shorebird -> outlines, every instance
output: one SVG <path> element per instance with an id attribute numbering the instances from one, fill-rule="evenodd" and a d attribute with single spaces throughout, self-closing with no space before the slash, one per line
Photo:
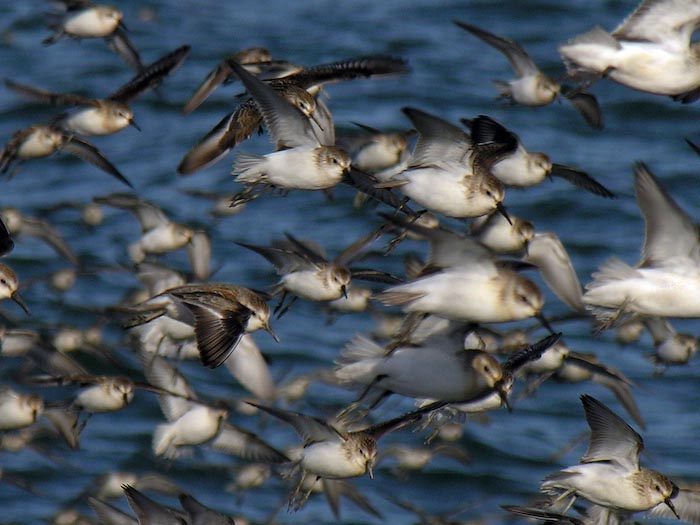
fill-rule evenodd
<path id="1" fill-rule="evenodd" d="M 312 129 L 324 144 L 331 145 L 335 143 L 335 130 L 330 113 L 324 103 L 315 96 L 325 83 L 382 75 L 399 74 L 409 71 L 403 59 L 381 55 L 370 55 L 337 61 L 326 64 L 304 68 L 300 71 L 285 78 L 268 81 L 269 87 L 293 106 L 307 118 L 311 120 Z M 255 101 L 252 97 L 242 104 L 234 111 L 228 114 L 185 155 L 178 166 L 178 173 L 183 174 L 191 173 L 217 162 L 233 148 L 252 134 L 263 124 L 263 115 Z M 233 62 L 229 62 L 229 68 L 234 69 Z M 247 69 L 242 63 L 239 67 Z"/>
<path id="2" fill-rule="evenodd" d="M 394 283 L 400 281 L 395 277 L 384 272 L 363 268 L 353 268 L 349 266 L 367 244 L 378 238 L 381 231 L 377 230 L 365 235 L 342 250 L 333 260 L 329 260 L 323 248 L 313 241 L 306 239 L 298 239 L 286 232 L 285 239 L 274 241 L 271 246 L 260 246 L 239 242 L 235 243 L 261 255 L 273 264 L 281 278 L 273 290 L 273 295 L 281 295 L 280 303 L 275 309 L 279 316 L 283 315 L 292 303 L 283 304 L 288 293 L 293 296 L 292 302 L 298 297 L 312 301 L 321 301 L 325 302 L 348 298 L 348 289 L 352 278 Z"/>
<path id="3" fill-rule="evenodd" d="M 697 226 L 687 213 L 683 211 L 643 163 L 639 161 L 635 166 L 635 189 L 638 203 L 645 220 L 645 236 L 641 261 L 634 267 L 615 257 L 605 262 L 593 276 L 593 280 L 587 284 L 583 301 L 604 328 L 612 325 L 620 318 L 629 314 L 643 316 L 670 317 L 700 317 L 700 243 Z"/>
<path id="4" fill-rule="evenodd" d="M 13 163 L 17 163 L 9 173 L 8 177 L 12 177 L 23 162 L 28 160 L 47 157 L 54 153 L 65 152 L 84 160 L 116 178 L 131 188 L 132 186 L 128 179 L 90 142 L 64 130 L 54 124 L 36 124 L 15 132 L 0 153 L 0 173 L 7 173 Z"/>
<path id="5" fill-rule="evenodd" d="M 13 235 L 18 237 L 27 236 L 35 237 L 49 245 L 60 255 L 75 266 L 79 266 L 80 264 L 77 256 L 59 231 L 46 220 L 39 218 L 25 215 L 18 209 L 9 207 L 0 210 L 0 214 L 8 231 Z"/>
<path id="6" fill-rule="evenodd" d="M 140 239 L 128 246 L 128 253 L 132 261 L 137 264 L 143 263 L 147 256 L 163 254 L 187 246 L 188 255 L 193 273 L 197 279 L 208 279 L 210 271 L 211 241 L 207 233 L 202 230 L 196 230 L 189 226 L 172 221 L 162 209 L 153 203 L 139 198 L 132 194 L 124 193 L 113 193 L 108 195 L 94 198 L 95 203 L 104 204 L 129 211 L 136 217 L 140 224 L 142 232 Z"/>
<path id="7" fill-rule="evenodd" d="M 491 166 L 490 170 L 492 174 L 507 186 L 526 187 L 541 183 L 546 178 L 559 177 L 574 185 L 594 194 L 613 199 L 614 194 L 584 171 L 577 168 L 553 162 L 544 152 L 529 152 L 522 143 L 517 135 L 492 118 L 485 115 L 481 115 L 474 119 L 462 119 L 462 123 L 470 128 L 472 141 L 477 151 L 484 147 L 488 152 L 502 144 L 503 153 Z"/>
<path id="8" fill-rule="evenodd" d="M 203 283 L 199 284 L 187 284 L 166 290 L 143 303 L 129 307 L 119 307 L 114 310 L 130 317 L 125 323 L 128 328 L 152 322 L 164 316 L 175 321 L 182 325 L 179 329 L 186 336 L 190 333 L 196 337 L 197 346 L 202 364 L 211 368 L 219 367 L 235 349 L 244 333 L 264 329 L 277 339 L 269 324 L 269 309 L 264 296 L 248 288 L 239 285 L 224 283 Z"/>
<path id="9" fill-rule="evenodd" d="M 695 0 L 643 0 L 631 14 L 613 31 L 609 32 L 599 26 L 566 42 L 558 48 L 571 74 L 588 74 L 598 78 L 606 76 L 619 83 L 637 90 L 669 96 L 684 103 L 694 102 L 700 95 L 700 59 L 697 42 L 690 40 L 700 21 L 700 4 Z"/>
<path id="10" fill-rule="evenodd" d="M 308 473 L 316 478 L 341 479 L 360 476 L 367 472 L 372 479 L 373 475 L 372 468 L 377 456 L 377 440 L 387 433 L 394 431 L 420 419 L 421 413 L 412 412 L 384 422 L 376 424 L 362 430 L 349 432 L 336 428 L 322 420 L 302 413 L 288 411 L 248 402 L 252 405 L 292 425 L 305 441 L 298 463 L 303 470 L 302 478 L 290 498 L 290 505 L 296 510 L 304 503 L 311 491 L 300 494 L 302 486 Z"/>
<path id="11" fill-rule="evenodd" d="M 405 283 L 390 287 L 378 295 L 378 299 L 390 306 L 401 306 L 404 311 L 438 315 L 450 320 L 483 323 L 502 322 L 537 317 L 545 326 L 549 326 L 541 313 L 543 298 L 539 289 L 534 283 L 517 272 L 518 267 L 525 263 L 511 263 L 499 261 L 490 250 L 473 239 L 442 228 L 423 228 L 409 221 L 388 215 L 382 216 L 402 227 L 419 232 L 430 241 L 431 249 L 430 260 L 418 276 Z M 479 301 L 474 301 L 473 297 L 479 297 Z"/>
<path id="12" fill-rule="evenodd" d="M 407 163 L 406 169 L 394 175 L 379 186 L 386 188 L 397 188 L 402 193 L 431 212 L 458 218 L 477 217 L 496 210 L 507 216 L 502 201 L 505 195 L 503 184 L 490 171 L 490 167 L 513 145 L 500 145 L 489 152 L 484 149 L 477 155 L 468 134 L 445 120 L 415 108 L 406 107 L 402 110 L 409 118 L 418 132 L 418 141 Z"/>
<path id="13" fill-rule="evenodd" d="M 49 28 L 55 32 L 41 42 L 45 45 L 51 45 L 66 36 L 73 39 L 94 38 L 103 38 L 113 50 L 117 52 L 136 72 L 141 72 L 144 68 L 137 49 L 127 36 L 125 24 L 123 22 L 123 13 L 116 7 L 104 4 L 94 4 L 88 0 L 57 0 L 56 4 L 62 4 L 65 12 L 61 14 L 50 14 Z"/>
<path id="14" fill-rule="evenodd" d="M 596 129 L 601 129 L 604 124 L 600 107 L 595 96 L 579 88 L 563 85 L 541 71 L 526 51 L 519 43 L 504 37 L 496 35 L 474 25 L 456 20 L 452 20 L 456 25 L 469 32 L 495 48 L 505 55 L 512 67 L 516 75 L 515 79 L 507 81 L 495 80 L 494 83 L 498 89 L 501 97 L 513 103 L 531 106 L 540 106 L 548 104 L 556 100 L 560 94 L 569 101 L 589 125 Z"/>
<path id="15" fill-rule="evenodd" d="M 185 44 L 155 61 L 134 77 L 105 98 L 92 98 L 72 93 L 57 93 L 29 86 L 8 79 L 4 81 L 8 87 L 23 94 L 50 104 L 61 106 L 78 106 L 82 108 L 73 112 L 62 114 L 53 119 L 51 124 L 72 133 L 84 135 L 102 135 L 114 133 L 130 125 L 140 130 L 133 117 L 133 112 L 129 104 L 146 90 L 158 86 L 163 78 L 181 65 L 189 52 L 190 46 Z"/>
<path id="16" fill-rule="evenodd" d="M 572 500 L 579 496 L 595 504 L 620 513 L 630 513 L 649 510 L 659 505 L 665 505 L 680 519 L 676 512 L 672 501 L 678 490 L 674 483 L 664 475 L 656 471 L 640 466 L 639 456 L 643 448 L 643 441 L 640 435 L 611 410 L 599 401 L 588 395 L 582 395 L 581 399 L 591 434 L 588 449 L 578 465 L 571 466 L 546 476 L 541 486 L 541 491 L 557 496 L 557 501 Z"/>
<path id="17" fill-rule="evenodd" d="M 17 392 L 8 387 L 3 385 L 0 389 L 0 430 L 3 431 L 22 428 L 30 425 L 37 421 L 44 411 L 45 407 L 44 400 L 37 394 L 27 394 Z"/>
<path id="18" fill-rule="evenodd" d="M 5 264 L 0 263 L 0 300 L 3 299 L 8 298 L 12 300 L 18 305 L 28 314 L 30 313 L 26 304 L 19 293 L 19 280 L 16 274 L 12 268 Z"/>
<path id="19" fill-rule="evenodd" d="M 238 79 L 230 63 L 238 63 L 254 75 L 267 79 L 276 79 L 285 77 L 303 70 L 303 66 L 297 65 L 285 60 L 273 59 L 272 55 L 268 49 L 261 47 L 249 47 L 226 56 L 206 77 L 184 105 L 182 112 L 186 115 L 198 108 L 219 86 Z"/>
<path id="20" fill-rule="evenodd" d="M 374 407 L 382 400 L 392 393 L 418 398 L 424 398 L 452 402 L 464 402 L 480 396 L 485 392 L 495 390 L 503 377 L 503 371 L 497 360 L 485 351 L 463 349 L 465 326 L 452 324 L 444 330 L 434 334 L 419 343 L 412 343 L 394 348 L 386 348 L 361 335 L 355 336 L 340 354 L 334 374 L 341 384 L 362 390 L 358 402 L 369 396 L 370 409 Z"/>

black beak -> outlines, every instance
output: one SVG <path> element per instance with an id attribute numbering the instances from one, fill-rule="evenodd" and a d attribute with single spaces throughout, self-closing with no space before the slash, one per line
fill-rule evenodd
<path id="1" fill-rule="evenodd" d="M 672 502 L 670 497 L 666 498 L 665 497 L 664 503 L 669 507 L 672 512 L 676 517 L 676 518 L 680 520 L 681 518 L 677 512 Z"/>
<path id="2" fill-rule="evenodd" d="M 11 299 L 23 309 L 27 315 L 31 315 L 31 313 L 26 304 L 22 298 L 19 294 L 19 293 L 16 292 L 11 295 Z"/>
<path id="3" fill-rule="evenodd" d="M 499 213 L 506 219 L 511 226 L 513 224 L 510 218 L 504 205 L 500 202 L 496 204 L 496 208 Z"/>
<path id="4" fill-rule="evenodd" d="M 503 387 L 505 387 L 505 383 L 501 380 L 496 386 L 497 391 L 502 403 L 505 407 L 509 413 L 512 413 L 512 407 L 509 402 L 507 389 Z"/>
<path id="5" fill-rule="evenodd" d="M 556 333 L 552 328 L 551 326 L 543 314 L 541 312 L 535 315 L 535 316 L 540 322 L 545 329 L 546 329 L 553 335 Z"/>

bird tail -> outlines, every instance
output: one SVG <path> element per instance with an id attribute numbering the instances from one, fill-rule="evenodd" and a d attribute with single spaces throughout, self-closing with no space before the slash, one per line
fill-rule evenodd
<path id="1" fill-rule="evenodd" d="M 568 470 L 559 470 L 547 475 L 540 486 L 541 493 L 542 492 L 549 495 L 558 495 L 570 488 L 569 480 L 576 474 L 566 471 Z"/>
<path id="2" fill-rule="evenodd" d="M 357 385 L 366 385 L 371 383 L 375 379 L 377 366 L 382 360 L 385 354 L 385 348 L 365 336 L 359 335 L 354 337 L 342 351 L 336 363 L 335 375 L 337 379 L 341 384 Z"/>
<path id="3" fill-rule="evenodd" d="M 614 281 L 637 277 L 638 274 L 635 268 L 616 257 L 612 257 L 601 265 L 600 269 L 592 274 L 593 280 L 586 285 L 586 290 L 591 291 L 606 285 Z"/>
<path id="4" fill-rule="evenodd" d="M 249 153 L 239 152 L 234 162 L 233 167 L 232 174 L 236 175 L 236 182 L 252 184 L 264 182 L 263 178 L 264 176 L 263 165 L 266 156 Z"/>

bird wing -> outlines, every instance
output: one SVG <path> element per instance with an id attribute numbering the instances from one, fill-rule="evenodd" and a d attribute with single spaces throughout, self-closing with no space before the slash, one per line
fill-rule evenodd
<path id="1" fill-rule="evenodd" d="M 250 94 L 254 98 L 265 123 L 275 144 L 278 149 L 291 148 L 299 146 L 306 146 L 317 147 L 319 143 L 314 134 L 308 117 L 270 86 L 250 73 L 243 66 L 231 61 L 232 69 L 242 82 Z"/>
<path id="2" fill-rule="evenodd" d="M 190 50 L 190 45 L 184 45 L 165 55 L 146 67 L 139 73 L 108 96 L 108 100 L 128 104 L 145 91 L 150 88 L 155 88 L 162 82 L 163 78 L 172 72 L 182 64 Z"/>
<path id="3" fill-rule="evenodd" d="M 584 408 L 586 419 L 591 430 L 590 442 L 585 455 L 580 459 L 581 463 L 598 462 L 615 462 L 630 471 L 637 471 L 639 467 L 639 456 L 643 448 L 643 441 L 640 435 L 629 426 L 626 422 L 598 400 L 588 395 L 582 395 L 581 398 Z"/>
<path id="4" fill-rule="evenodd" d="M 461 21 L 454 20 L 453 22 L 463 29 L 473 34 L 483 41 L 495 48 L 505 55 L 515 72 L 518 78 L 539 74 L 539 69 L 526 51 L 522 47 L 519 43 L 504 37 L 496 35 L 478 27 Z"/>
<path id="5" fill-rule="evenodd" d="M 409 161 L 409 167 L 429 166 L 439 162 L 463 162 L 468 158 L 472 148 L 472 144 L 469 135 L 460 128 L 443 119 L 416 108 L 406 107 L 401 109 L 411 121 L 418 133 L 418 140 Z"/>
<path id="6" fill-rule="evenodd" d="M 687 51 L 693 31 L 700 22 L 700 4 L 694 0 L 644 0 L 638 6 L 614 31 L 611 35 L 620 40 L 652 41 L 675 51 Z"/>
<path id="7" fill-rule="evenodd" d="M 245 402 L 276 417 L 292 425 L 297 432 L 305 441 L 306 445 L 316 442 L 331 440 L 340 440 L 345 441 L 346 437 L 337 430 L 319 418 L 296 412 L 282 410 L 248 401 Z"/>
<path id="8" fill-rule="evenodd" d="M 644 163 L 637 162 L 634 169 L 635 179 L 634 185 L 638 203 L 645 220 L 645 240 L 642 252 L 642 259 L 641 266 L 671 266 L 677 263 L 695 266 L 700 262 L 700 243 L 698 237 L 700 233 L 692 219 L 680 207 L 661 185 L 656 177 L 652 174 Z"/>

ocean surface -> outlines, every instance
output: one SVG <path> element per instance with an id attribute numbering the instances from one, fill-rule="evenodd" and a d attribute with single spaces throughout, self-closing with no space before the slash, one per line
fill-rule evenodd
<path id="1" fill-rule="evenodd" d="M 601 104 L 606 125 L 602 131 L 591 130 L 566 101 L 537 108 L 502 105 L 491 80 L 511 78 L 512 71 L 502 54 L 451 23 L 459 19 L 519 41 L 546 72 L 563 74 L 556 46 L 598 24 L 611 30 L 637 5 L 632 1 L 426 1 L 187 1 L 119 1 L 130 36 L 146 63 L 185 43 L 193 46 L 186 62 L 155 91 L 134 101 L 135 117 L 141 128 L 90 139 L 134 183 L 136 195 L 160 205 L 173 220 L 203 228 L 212 236 L 214 279 L 265 290 L 278 279 L 271 265 L 233 241 L 265 244 L 288 233 L 320 243 L 331 256 L 380 223 L 373 207 L 353 208 L 353 190 L 338 186 L 331 200 L 318 191 L 259 197 L 239 214 L 218 219 L 209 214 L 211 201 L 188 194 L 188 189 L 228 194 L 238 190 L 230 173 L 235 151 L 215 165 L 184 178 L 175 172 L 182 155 L 238 103 L 239 82 L 219 88 L 198 110 L 184 117 L 180 108 L 202 79 L 226 54 L 251 46 L 267 46 L 275 56 L 308 66 L 370 53 L 398 55 L 409 61 L 411 72 L 403 76 L 354 80 L 324 88 L 339 134 L 357 132 L 353 121 L 384 130 L 402 130 L 411 125 L 400 109 L 411 105 L 454 122 L 485 113 L 517 133 L 530 151 L 544 151 L 556 162 L 582 168 L 618 195 L 617 199 L 603 199 L 556 179 L 528 189 L 507 191 L 505 203 L 510 213 L 534 221 L 538 231 L 553 231 L 561 238 L 584 285 L 602 262 L 614 254 L 631 264 L 637 263 L 645 230 L 632 188 L 634 161 L 645 161 L 680 205 L 694 217 L 700 206 L 700 160 L 683 139 L 700 140 L 699 109 L 602 80 L 590 88 Z M 512 519 L 499 504 L 523 504 L 536 495 L 543 475 L 579 461 L 586 443 L 565 447 L 587 429 L 578 395 L 588 392 L 630 420 L 609 390 L 592 382 L 569 384 L 546 381 L 534 396 L 515 401 L 512 414 L 503 409 L 466 421 L 458 445 L 472 457 L 467 465 L 439 456 L 422 470 L 396 475 L 391 458 L 377 464 L 374 481 L 366 477 L 350 480 L 384 516 L 381 521 L 343 500 L 340 523 L 417 523 L 420 516 L 390 500 L 407 500 L 427 513 L 477 523 L 505 523 Z M 27 215 L 48 218 L 88 269 L 66 293 L 51 289 L 44 277 L 70 264 L 44 244 L 30 237 L 17 236 L 15 250 L 4 260 L 18 272 L 32 316 L 28 318 L 9 300 L 1 304 L 5 326 L 36 329 L 50 338 L 62 326 L 100 326 L 116 360 L 137 371 L 139 362 L 120 325 L 101 313 L 139 285 L 128 267 L 127 246 L 141 235 L 136 219 L 126 211 L 105 207 L 105 221 L 95 228 L 83 225 L 77 208 L 98 196 L 128 189 L 96 168 L 64 154 L 23 164 L 12 179 L 0 181 L 0 208 L 15 207 Z M 2 472 L 21 478 L 35 489 L 34 495 L 0 478 L 0 523 L 49 523 L 61 509 L 72 507 L 94 518 L 84 496 L 100 474 L 115 470 L 162 473 L 204 503 L 229 514 L 263 522 L 283 503 L 293 485 L 275 476 L 258 488 L 234 494 L 225 488 L 243 461 L 199 447 L 192 456 L 168 462 L 152 456 L 151 433 L 164 420 L 154 394 L 138 390 L 132 404 L 113 414 L 95 414 L 82 432 L 80 450 L 71 450 L 56 437 L 41 437 L 39 447 L 0 453 Z M 615 343 L 613 331 L 594 336 L 589 319 L 554 322 L 574 351 L 591 352 L 634 382 L 633 394 L 646 420 L 644 463 L 678 480 L 698 481 L 699 368 L 696 360 L 658 375 L 648 356 L 653 347 L 648 335 L 626 348 Z M 2 76 L 47 89 L 105 96 L 133 76 L 127 65 L 100 40 L 60 41 L 48 48 L 40 42 L 51 33 L 45 25 L 48 2 L 37 1 L 0 3 L 0 60 Z M 254 335 L 279 382 L 310 371 L 329 366 L 355 333 L 371 331 L 374 321 L 369 313 L 339 315 L 332 323 L 319 305 L 298 301 L 285 316 L 273 322 L 280 344 L 263 331 Z M 7 142 L 15 131 L 54 116 L 57 110 L 29 100 L 2 87 L 0 99 L 0 141 Z M 232 402 L 248 394 L 224 367 L 210 371 L 194 361 L 180 367 L 200 394 Z M 330 414 L 354 398 L 352 392 L 314 382 L 303 400 L 288 407 L 318 415 Z M 4 357 L 0 365 L 0 383 L 56 401 L 70 398 L 77 388 L 21 385 L 24 360 Z M 299 512 L 278 511 L 274 523 L 339 523 L 318 493 Z M 425 253 L 415 241 L 401 246 L 390 258 L 366 261 L 400 274 L 405 253 Z M 298 443 L 297 436 L 276 422 L 268 422 L 261 435 L 280 448 Z M 532 272 L 545 293 L 544 315 L 555 319 L 570 312 Z M 390 418 L 412 407 L 410 400 L 395 398 L 376 409 L 376 419 Z M 400 430 L 385 440 L 421 446 L 428 433 Z M 272 147 L 264 134 L 241 145 L 239 150 L 266 153 Z M 179 250 L 158 260 L 184 270 L 189 269 L 186 252 Z M 259 418 L 232 413 L 230 420 L 256 432 Z M 99 373 L 110 373 L 110 367 L 90 356 L 76 356 Z M 698 322 L 688 319 L 674 324 L 678 330 L 698 334 Z M 497 328 L 534 327 L 533 340 L 546 334 L 530 320 Z M 128 510 L 124 497 L 112 501 Z M 177 499 L 154 496 L 174 506 Z M 463 229 L 458 220 L 445 223 Z"/>

